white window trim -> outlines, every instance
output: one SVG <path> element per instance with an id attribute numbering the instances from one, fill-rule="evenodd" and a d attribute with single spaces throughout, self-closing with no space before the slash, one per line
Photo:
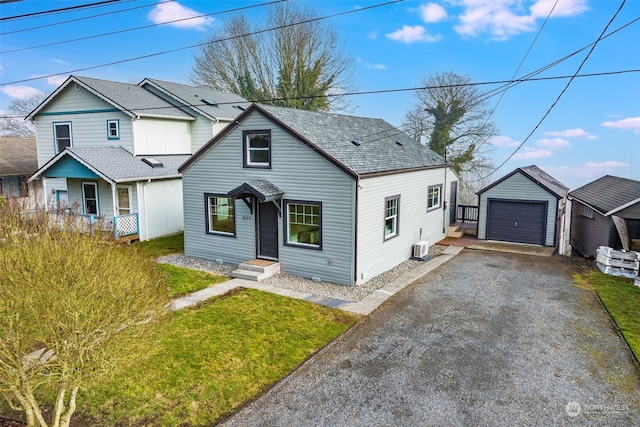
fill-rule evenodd
<path id="1" fill-rule="evenodd" d="M 112 120 L 107 120 L 107 139 L 110 140 L 119 140 L 120 138 L 120 134 L 119 119 L 110 119 Z M 116 127 L 116 136 L 112 136 L 111 133 L 111 123 L 115 123 Z"/>
<path id="2" fill-rule="evenodd" d="M 271 168 L 272 135 L 270 130 L 251 130 L 243 132 L 244 167 L 255 168 Z M 250 147 L 250 135 L 263 135 L 267 137 L 269 142 L 267 147 L 255 148 Z M 251 162 L 251 151 L 266 151 L 268 154 L 268 161 L 264 162 Z"/>
<path id="3" fill-rule="evenodd" d="M 218 235 L 229 236 L 234 237 L 236 233 L 236 220 L 235 203 L 234 199 L 226 197 L 225 195 L 219 194 L 205 193 L 206 208 L 206 212 L 207 216 L 206 220 L 207 226 L 206 234 L 213 234 Z M 220 199 L 225 198 L 229 200 L 229 204 L 225 206 L 231 207 L 232 211 L 233 225 L 233 232 L 228 232 L 216 230 L 213 229 L 212 212 L 211 210 L 212 206 L 211 200 L 214 199 Z"/>
<path id="4" fill-rule="evenodd" d="M 400 197 L 400 195 L 393 195 L 385 198 L 384 207 L 384 229 L 383 227 L 384 239 L 385 241 L 393 238 L 399 235 Z M 396 200 L 395 209 L 395 214 L 390 216 L 387 215 L 388 207 L 388 202 L 393 201 L 391 200 Z M 394 218 L 394 229 L 392 233 L 387 234 L 387 229 L 386 225 L 387 221 L 392 218 Z"/>
<path id="5" fill-rule="evenodd" d="M 129 210 L 128 214 L 131 214 L 133 209 L 132 206 L 132 186 L 130 185 L 117 185 L 117 189 L 126 189 L 128 193 L 129 208 L 127 209 Z M 120 205 L 120 199 L 118 194 L 117 193 L 116 201 L 117 207 L 116 209 L 118 213 L 118 215 L 127 215 L 125 214 L 120 213 L 121 206 Z"/>
<path id="6" fill-rule="evenodd" d="M 322 202 L 309 201 L 305 200 L 285 200 L 285 229 L 286 235 L 285 244 L 291 246 L 301 247 L 313 249 L 322 249 Z M 290 240 L 291 235 L 290 230 L 291 221 L 290 220 L 290 206 L 312 206 L 318 208 L 318 222 L 319 242 L 318 244 L 304 243 Z"/>
<path id="7" fill-rule="evenodd" d="M 440 209 L 442 205 L 442 184 L 436 184 L 438 185 L 433 185 L 428 187 L 427 198 L 427 211 L 430 211 Z M 438 203 L 433 205 L 434 206 L 429 206 L 430 199 L 429 194 L 434 189 L 438 189 L 438 198 L 437 196 Z"/>
<path id="8" fill-rule="evenodd" d="M 54 150 L 55 154 L 57 154 L 61 152 L 63 150 L 59 150 L 58 138 L 57 134 L 56 127 L 60 125 L 67 125 L 69 129 L 69 147 L 72 147 L 73 145 L 72 122 L 68 121 L 64 122 L 53 122 L 53 128 Z"/>
<path id="9" fill-rule="evenodd" d="M 96 213 L 92 215 L 99 215 L 100 210 L 99 203 L 98 183 L 91 181 L 85 181 L 81 182 L 82 194 L 82 204 L 83 214 L 87 215 L 91 215 L 91 213 L 88 213 L 86 207 L 86 201 L 87 199 L 85 195 L 85 185 L 90 185 L 94 186 L 95 190 Z"/>

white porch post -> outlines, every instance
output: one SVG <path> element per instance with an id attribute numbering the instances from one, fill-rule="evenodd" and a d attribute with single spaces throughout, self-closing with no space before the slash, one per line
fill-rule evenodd
<path id="1" fill-rule="evenodd" d="M 118 214 L 118 202 L 117 187 L 116 183 L 111 183 L 112 196 L 113 202 L 113 216 L 117 216 Z M 115 226 L 115 221 L 114 224 Z"/>

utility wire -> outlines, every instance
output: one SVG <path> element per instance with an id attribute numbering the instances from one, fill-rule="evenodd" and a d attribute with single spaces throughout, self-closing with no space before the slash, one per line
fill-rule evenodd
<path id="1" fill-rule="evenodd" d="M 152 3 L 148 4 L 120 10 L 107 12 L 89 16 L 81 17 L 64 21 L 60 21 L 48 24 L 39 25 L 33 27 L 10 31 L 4 32 L 0 32 L 0 35 L 6 35 L 34 30 L 37 30 L 48 27 L 66 24 L 83 20 L 91 19 L 103 16 L 120 13 L 143 8 L 152 7 L 164 3 L 170 2 L 176 0 L 163 0 L 156 3 Z"/>
<path id="2" fill-rule="evenodd" d="M 569 80 L 561 92 L 532 130 L 526 137 L 504 161 L 490 173 L 483 177 L 469 182 L 474 182 L 481 181 L 489 177 L 507 163 L 531 137 L 549 115 L 553 109 L 567 90 L 573 81 L 579 74 L 580 71 L 591 55 L 597 45 L 603 38 L 608 28 L 613 22 L 626 3 L 626 0 L 623 0 L 615 13 L 606 25 L 598 38 L 592 45 L 591 48 L 583 60 L 574 74 Z"/>
<path id="3" fill-rule="evenodd" d="M 310 19 L 294 23 L 257 31 L 245 34 L 196 44 L 148 54 L 126 59 L 111 62 L 98 65 L 85 67 L 53 74 L 46 75 L 7 82 L 0 83 L 1 86 L 38 80 L 63 74 L 72 74 L 77 72 L 130 62 L 190 49 L 210 44 L 222 42 L 244 37 L 255 35 L 272 31 L 323 20 L 340 16 L 361 12 L 368 10 L 401 2 L 403 0 L 393 0 L 387 2 L 350 10 L 320 17 Z"/>
<path id="4" fill-rule="evenodd" d="M 253 99 L 240 102 L 239 101 L 225 102 L 216 102 L 217 105 L 234 105 L 250 103 L 271 103 L 288 100 L 309 99 L 324 97 L 351 96 L 392 93 L 449 88 L 468 86 L 478 86 L 502 84 L 508 84 L 514 82 L 522 83 L 527 82 L 547 81 L 577 78 L 597 77 L 635 73 L 640 73 L 640 69 L 621 70 L 573 75 L 566 75 L 510 80 L 502 80 L 478 82 L 474 82 L 446 85 L 387 89 L 364 91 L 358 91 L 336 94 L 290 97 Z M 129 109 L 129 111 L 147 110 L 158 110 L 175 108 L 174 105 L 161 107 L 148 107 L 137 109 Z M 185 106 L 191 107 L 206 106 L 211 105 L 204 103 L 189 103 Z M 23 116 L 3 116 L 2 118 L 18 118 Z M 366 135 L 365 137 L 388 131 L 386 130 Z M 399 127 L 395 127 L 400 131 Z"/>
<path id="5" fill-rule="evenodd" d="M 215 12 L 188 17 L 160 23 L 147 25 L 128 29 L 121 30 L 105 33 L 61 41 L 48 43 L 35 46 L 21 48 L 5 51 L 1 51 L 0 54 L 4 54 L 28 50 L 45 47 L 62 44 L 85 40 L 118 34 L 128 32 L 170 24 L 199 18 L 244 10 L 252 8 L 270 5 L 282 2 L 287 0 L 274 0 L 266 3 L 262 3 Z"/>
<path id="6" fill-rule="evenodd" d="M 62 12 L 66 12 L 74 10 L 96 7 L 107 5 L 113 3 L 117 3 L 123 0 L 103 0 L 103 1 L 85 4 L 61 8 L 29 13 L 18 15 L 0 18 L 0 21 L 6 21 L 33 17 L 48 14 L 53 14 Z M 128 1 L 134 1 L 132 0 L 125 0 Z"/>

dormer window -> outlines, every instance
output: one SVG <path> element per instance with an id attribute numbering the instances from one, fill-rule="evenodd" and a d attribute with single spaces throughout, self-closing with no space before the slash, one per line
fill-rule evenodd
<path id="1" fill-rule="evenodd" d="M 115 119 L 117 120 L 107 120 L 107 132 L 108 140 L 119 140 L 120 138 L 119 127 L 119 120 Z"/>
<path id="2" fill-rule="evenodd" d="M 271 168 L 271 130 L 259 130 L 257 131 L 243 131 L 243 166 L 246 168 Z"/>

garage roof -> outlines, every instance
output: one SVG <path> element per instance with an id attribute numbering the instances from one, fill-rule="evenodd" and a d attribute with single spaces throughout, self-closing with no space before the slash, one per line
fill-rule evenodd
<path id="1" fill-rule="evenodd" d="M 591 207 L 606 216 L 610 215 L 618 211 L 636 203 L 640 203 L 640 181 L 607 175 L 570 192 L 569 196 Z"/>
<path id="2" fill-rule="evenodd" d="M 560 199 L 566 196 L 569 189 L 561 183 L 538 167 L 534 165 L 518 168 L 517 169 L 479 191 L 478 195 L 492 188 L 517 173 L 521 173 L 526 176 L 534 182 L 542 187 L 549 192 L 553 194 Z"/>

